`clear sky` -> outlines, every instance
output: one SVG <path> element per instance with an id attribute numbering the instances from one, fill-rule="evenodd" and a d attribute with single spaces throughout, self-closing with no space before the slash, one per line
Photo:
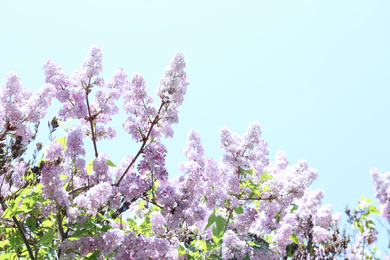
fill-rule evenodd
<path id="1" fill-rule="evenodd" d="M 185 159 L 182 153 L 188 132 L 192 127 L 199 131 L 208 156 L 221 157 L 218 136 L 218 128 L 224 125 L 242 135 L 250 121 L 258 121 L 262 124 L 263 138 L 268 144 L 272 162 L 276 151 L 284 150 L 291 164 L 300 159 L 306 159 L 311 167 L 318 169 L 319 177 L 312 187 L 324 189 L 326 195 L 322 203 L 334 204 L 334 211 L 343 211 L 345 204 L 355 207 L 362 194 L 369 198 L 375 198 L 369 174 L 370 167 L 377 167 L 382 173 L 390 170 L 389 100 L 390 94 L 390 1 L 361 0 L 329 1 L 298 0 L 294 1 L 249 0 L 231 1 L 145 0 L 69 1 L 2 1 L 0 5 L 0 78 L 2 83 L 10 70 L 18 72 L 25 87 L 36 89 L 44 84 L 43 62 L 51 58 L 69 74 L 82 63 L 91 44 L 99 44 L 103 51 L 103 75 L 107 78 L 120 66 L 130 75 L 135 72 L 142 73 L 153 94 L 165 67 L 175 51 L 183 51 L 186 55 L 187 73 L 190 84 L 179 114 L 179 124 L 174 127 L 175 135 L 173 139 L 165 141 L 168 150 L 167 167 L 171 176 L 178 174 L 177 165 Z M 116 164 L 123 155 L 138 148 L 127 135 L 119 132 L 118 142 L 105 143 L 100 149 L 110 155 Z M 121 128 L 120 119 L 115 125 Z"/>

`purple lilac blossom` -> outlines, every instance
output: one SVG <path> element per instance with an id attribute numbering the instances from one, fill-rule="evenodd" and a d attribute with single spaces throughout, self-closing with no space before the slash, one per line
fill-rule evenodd
<path id="1" fill-rule="evenodd" d="M 173 59 L 169 63 L 169 65 L 165 68 L 164 72 L 164 76 L 160 78 L 158 87 L 156 93 L 161 99 L 164 105 L 164 109 L 161 110 L 161 116 L 163 120 L 158 125 L 159 130 L 163 133 L 165 137 L 173 137 L 173 131 L 171 127 L 172 124 L 178 124 L 178 108 L 184 100 L 184 96 L 188 85 L 186 74 L 184 70 L 185 66 L 184 55 L 182 52 L 177 52 L 173 55 Z"/>
<path id="2" fill-rule="evenodd" d="M 381 214 L 381 217 L 385 218 L 390 224 L 390 172 L 385 172 L 387 173 L 381 174 L 376 168 L 372 168 L 370 172 L 371 177 L 374 184 L 374 190 L 376 191 L 375 196 L 378 200 L 381 205 L 378 208 Z"/>
<path id="3" fill-rule="evenodd" d="M 152 122 L 157 114 L 157 108 L 153 104 L 153 98 L 147 94 L 148 88 L 145 83 L 143 75 L 135 73 L 130 81 L 126 82 L 124 89 L 123 95 L 124 99 L 123 106 L 124 109 L 127 114 L 132 114 L 123 123 L 124 130 L 130 134 L 135 141 L 141 141 L 146 136 Z M 159 137 L 158 132 L 155 132 L 153 136 Z"/>
<path id="4" fill-rule="evenodd" d="M 101 182 L 93 187 L 84 194 L 82 194 L 78 196 L 74 199 L 74 203 L 81 207 L 86 209 L 87 214 L 91 215 L 95 215 L 100 206 L 104 205 L 111 198 L 109 197 L 113 195 L 113 189 L 110 183 L 106 182 Z"/>
<path id="5" fill-rule="evenodd" d="M 138 165 L 138 170 L 140 175 L 144 175 L 148 173 L 152 174 L 153 178 L 157 180 L 166 180 L 168 177 L 168 173 L 165 167 L 165 159 L 167 151 L 164 145 L 157 141 L 153 141 L 155 142 L 149 144 L 143 152 L 143 158 Z"/>
<path id="6" fill-rule="evenodd" d="M 47 199 L 49 198 L 55 203 L 57 207 L 63 207 L 68 206 L 70 202 L 68 198 L 69 196 L 63 187 L 64 183 L 60 176 L 62 172 L 61 166 L 56 166 L 52 164 L 46 164 L 42 170 L 41 176 L 42 192 L 42 196 Z"/>

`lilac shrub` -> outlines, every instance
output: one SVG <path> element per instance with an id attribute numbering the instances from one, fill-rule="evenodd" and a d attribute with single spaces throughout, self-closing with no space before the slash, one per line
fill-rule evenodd
<path id="1" fill-rule="evenodd" d="M 178 109 L 183 102 L 188 84 L 185 69 L 184 53 L 178 52 L 174 54 L 158 84 L 157 93 L 159 104 L 155 104 L 143 75 L 136 73 L 129 78 L 122 68 L 117 69 L 108 81 L 99 76 L 102 71 L 102 54 L 99 46 L 92 46 L 84 63 L 69 76 L 56 64 L 50 60 L 43 64 L 47 83 L 35 93 L 23 88 L 16 73 L 9 73 L 0 93 L 0 147 L 0 203 L 0 253 L 7 259 L 28 258 L 35 259 L 279 259 L 337 259 L 342 256 L 352 260 L 361 253 L 360 247 L 370 238 L 370 245 L 377 239 L 373 227 L 365 224 L 356 243 L 348 244 L 350 240 L 339 231 L 340 213 L 333 214 L 331 204 L 321 205 L 324 191 L 309 188 L 319 175 L 304 159 L 290 165 L 283 151 L 276 152 L 274 163 L 270 161 L 266 143 L 261 137 L 261 125 L 257 122 L 250 123 L 243 135 L 233 133 L 225 126 L 219 130 L 220 146 L 224 153 L 220 161 L 206 156 L 199 132 L 193 129 L 189 132 L 187 144 L 183 152 L 187 159 L 178 166 L 182 174 L 169 179 L 165 163 L 167 151 L 163 143 L 164 138 L 173 137 L 172 125 L 178 123 Z M 126 117 L 122 126 L 139 148 L 137 154 L 124 156 L 117 167 L 110 159 L 109 151 L 100 151 L 99 140 L 116 138 L 116 130 L 112 123 L 112 116 L 119 112 L 118 102 L 122 99 Z M 32 131 L 31 126 L 42 120 L 54 97 L 63 105 L 56 117 L 49 124 L 51 142 L 43 149 L 44 155 L 37 163 L 37 156 L 43 147 L 39 142 L 32 159 L 26 162 L 23 158 L 28 145 L 35 137 L 37 126 Z M 388 218 L 389 199 L 387 178 L 374 170 L 372 174 L 383 218 Z M 66 131 L 66 136 L 52 140 L 51 135 L 64 121 L 75 119 L 76 123 Z M 85 145 L 93 146 L 94 155 L 87 155 Z M 365 213 L 376 213 L 371 204 Z M 365 223 L 371 223 L 365 214 Z"/>

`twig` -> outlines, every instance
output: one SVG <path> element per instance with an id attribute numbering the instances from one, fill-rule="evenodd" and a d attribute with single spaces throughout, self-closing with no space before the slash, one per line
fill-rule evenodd
<path id="1" fill-rule="evenodd" d="M 70 192 L 69 191 L 69 195 L 73 194 L 77 192 L 82 191 L 86 189 L 94 187 L 96 185 L 89 185 L 87 186 L 81 187 L 77 189 L 73 190 Z"/>
<path id="2" fill-rule="evenodd" d="M 143 140 L 142 146 L 141 147 L 138 152 L 129 165 L 123 174 L 114 185 L 115 186 L 119 186 L 120 183 L 129 170 L 135 162 L 141 153 L 142 153 L 145 146 L 149 138 L 155 123 L 156 125 L 159 119 L 159 115 L 163 106 L 168 102 L 162 102 L 160 107 L 156 116 L 151 124 L 150 128 L 147 135 Z"/>
<path id="3" fill-rule="evenodd" d="M 225 232 L 227 228 L 227 226 L 229 222 L 230 218 L 232 214 L 233 208 L 230 208 L 229 210 L 229 214 L 225 224 L 224 231 L 222 232 Z"/>
<path id="4" fill-rule="evenodd" d="M 92 137 L 95 152 L 95 156 L 96 158 L 98 157 L 98 153 L 96 143 L 94 131 L 93 122 L 93 118 L 91 114 L 89 102 L 88 98 L 89 90 L 89 84 L 86 93 L 86 100 L 89 116 L 87 120 L 90 122 Z"/>

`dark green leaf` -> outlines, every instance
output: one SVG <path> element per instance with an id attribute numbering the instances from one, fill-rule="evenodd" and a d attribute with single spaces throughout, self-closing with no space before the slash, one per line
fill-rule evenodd
<path id="1" fill-rule="evenodd" d="M 32 233 L 33 232 L 34 232 L 36 228 L 36 220 L 32 217 L 31 216 L 26 219 L 26 224 Z"/>
<path id="2" fill-rule="evenodd" d="M 14 245 L 19 245 L 23 244 L 23 239 L 21 235 L 20 236 L 20 232 L 15 232 L 9 239 L 10 244 L 16 246 Z"/>
<path id="3" fill-rule="evenodd" d="M 191 252 L 197 252 L 201 250 L 197 249 L 195 245 L 190 245 L 186 243 L 184 243 L 185 248 Z"/>

